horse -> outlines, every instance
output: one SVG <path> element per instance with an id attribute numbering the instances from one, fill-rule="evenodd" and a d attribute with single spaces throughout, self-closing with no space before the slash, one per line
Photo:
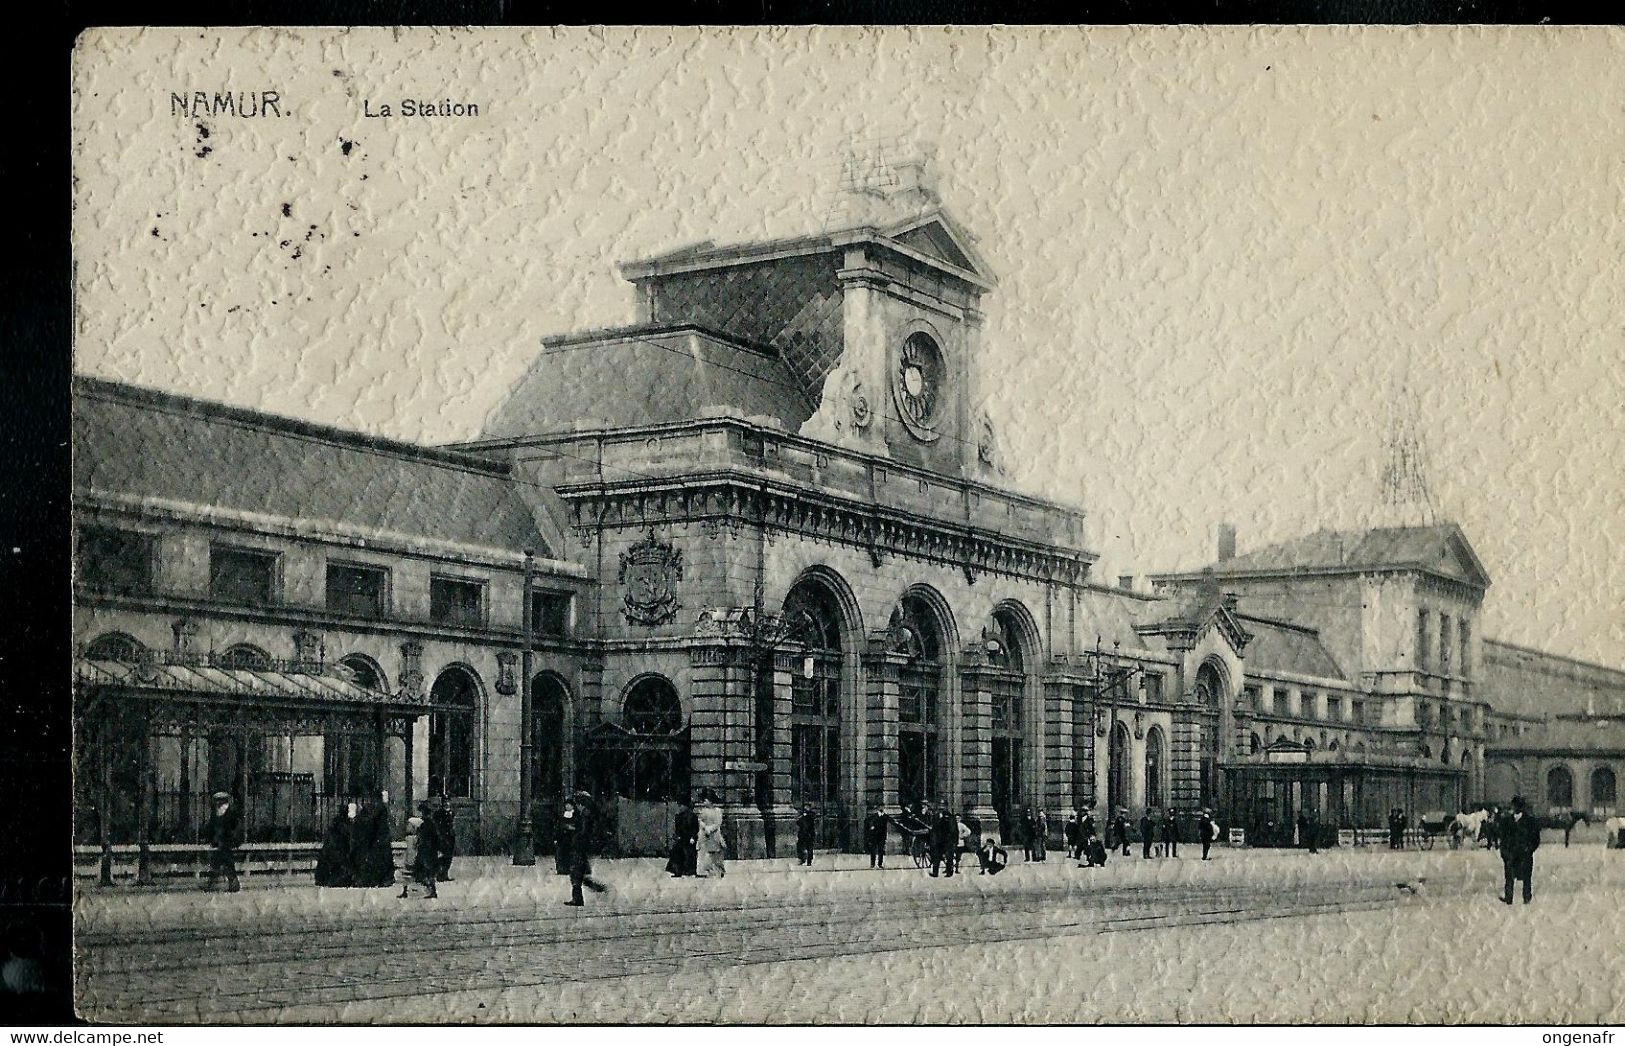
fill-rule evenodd
<path id="1" fill-rule="evenodd" d="M 1475 842 L 1482 841 L 1484 826 L 1489 817 L 1488 811 L 1482 809 L 1469 813 L 1459 813 L 1454 817 L 1455 824 L 1460 827 L 1463 838 L 1470 839 Z"/>

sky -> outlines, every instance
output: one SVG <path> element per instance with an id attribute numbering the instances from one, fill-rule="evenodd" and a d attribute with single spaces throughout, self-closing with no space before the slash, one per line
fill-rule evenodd
<path id="1" fill-rule="evenodd" d="M 935 149 L 939 194 L 994 270 L 980 367 L 1015 487 L 1084 508 L 1100 580 L 1207 563 L 1219 522 L 1235 523 L 1241 550 L 1322 527 L 1361 526 L 1377 509 L 1394 400 L 1414 400 L 1437 512 L 1462 526 L 1493 579 L 1480 626 L 1485 635 L 1625 667 L 1624 459 L 1625 329 L 1625 30 L 1433 28 L 1342 29 L 100 30 L 81 38 L 74 72 L 76 367 L 81 372 L 431 444 L 473 438 L 549 334 L 632 322 L 633 297 L 616 264 L 704 239 L 727 241 L 820 232 L 828 218 L 845 140 L 890 134 Z M 172 93 L 277 91 L 276 116 L 177 112 Z M 477 118 L 369 117 L 406 97 L 478 104 Z"/>

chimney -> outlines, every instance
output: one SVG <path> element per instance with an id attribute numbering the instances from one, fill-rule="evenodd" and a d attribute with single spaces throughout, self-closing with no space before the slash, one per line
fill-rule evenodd
<path id="1" fill-rule="evenodd" d="M 1132 591 L 1134 586 L 1134 575 L 1131 574 L 1127 575 L 1120 575 L 1117 580 L 1119 588 L 1125 591 Z"/>
<path id="2" fill-rule="evenodd" d="M 1235 525 L 1230 523 L 1222 523 L 1218 525 L 1217 554 L 1218 561 L 1223 562 L 1234 558 L 1236 553 L 1236 537 L 1237 533 Z"/>

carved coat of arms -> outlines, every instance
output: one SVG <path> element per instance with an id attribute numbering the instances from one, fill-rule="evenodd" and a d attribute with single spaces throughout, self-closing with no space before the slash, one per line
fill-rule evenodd
<path id="1" fill-rule="evenodd" d="M 678 610 L 677 587 L 683 576 L 683 553 L 668 543 L 660 542 L 652 530 L 648 537 L 620 554 L 619 582 L 623 589 L 623 610 L 628 624 L 659 625 L 671 620 Z"/>

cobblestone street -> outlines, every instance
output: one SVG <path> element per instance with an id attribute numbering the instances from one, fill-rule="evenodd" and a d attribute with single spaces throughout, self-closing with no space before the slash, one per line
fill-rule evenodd
<path id="1" fill-rule="evenodd" d="M 1590 847 L 1541 852 L 1537 906 L 1510 914 L 1491 898 L 1500 886 L 1500 861 L 1486 851 L 1430 853 L 1221 851 L 1214 861 L 1118 859 L 1092 872 L 1060 860 L 1011 867 L 1003 876 L 932 879 L 912 867 L 869 872 L 862 857 L 824 856 L 811 872 L 784 861 L 736 862 L 722 881 L 668 880 L 654 861 L 602 862 L 599 871 L 616 889 L 578 911 L 561 905 L 568 890 L 548 865 L 518 870 L 495 858 L 463 861 L 437 900 L 396 901 L 392 891 L 323 891 L 302 885 L 237 893 L 87 891 L 78 902 L 78 999 L 87 1018 L 136 1021 L 708 1020 L 867 1021 L 938 1019 L 1114 1020 L 1148 1000 L 1164 1019 L 1247 1019 L 1237 1014 L 1181 1012 L 1159 986 L 1170 983 L 1169 961 L 1212 964 L 1220 941 L 1241 953 L 1280 916 L 1353 919 L 1360 932 L 1309 938 L 1342 943 L 1344 968 L 1372 973 L 1394 957 L 1383 943 L 1427 920 L 1440 948 L 1458 948 L 1491 926 L 1560 916 L 1615 920 L 1625 888 L 1625 864 L 1616 852 Z M 963 1006 L 903 1014 L 883 987 L 916 966 Z M 1032 961 L 1040 961 L 1054 1003 L 1010 993 L 1023 979 L 1005 969 L 986 989 L 1016 1004 L 981 997 L 976 972 L 999 960 Z M 1102 984 L 1136 984 L 1151 976 L 1150 993 L 1113 1000 Z M 724 984 L 778 983 L 784 990 L 731 993 Z M 1195 943 L 1175 961 L 1166 948 L 1187 936 Z M 1408 941 L 1403 955 L 1420 958 L 1434 952 Z M 1596 965 L 1581 949 L 1569 952 L 1575 963 Z M 1139 970 L 1154 952 L 1158 966 Z M 1617 941 L 1613 930 L 1591 939 Z"/>

